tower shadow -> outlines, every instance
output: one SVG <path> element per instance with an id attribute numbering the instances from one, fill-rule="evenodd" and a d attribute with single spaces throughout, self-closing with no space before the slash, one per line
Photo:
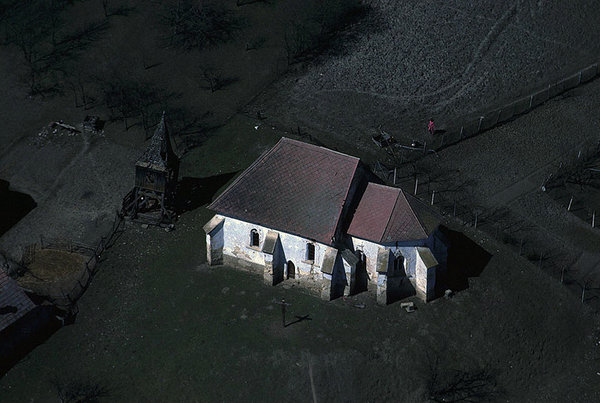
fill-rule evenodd
<path id="1" fill-rule="evenodd" d="M 181 214 L 195 209 L 211 202 L 213 197 L 217 191 L 232 179 L 239 171 L 226 173 L 204 178 L 184 177 L 178 182 L 177 187 L 174 205 L 177 214 Z"/>

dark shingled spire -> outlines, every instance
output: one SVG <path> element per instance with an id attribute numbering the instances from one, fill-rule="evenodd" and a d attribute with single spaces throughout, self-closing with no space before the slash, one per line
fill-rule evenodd
<path id="1" fill-rule="evenodd" d="M 166 112 L 163 111 L 162 117 L 160 122 L 152 137 L 151 141 L 147 149 L 141 157 L 137 161 L 135 165 L 164 171 L 177 157 L 172 145 L 170 136 L 166 122 Z"/>

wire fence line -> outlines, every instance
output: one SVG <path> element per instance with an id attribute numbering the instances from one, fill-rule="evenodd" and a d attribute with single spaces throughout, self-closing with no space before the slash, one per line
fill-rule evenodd
<path id="1" fill-rule="evenodd" d="M 399 187 L 437 209 L 443 215 L 466 227 L 481 231 L 513 249 L 515 253 L 524 257 L 537 267 L 546 271 L 575 291 L 580 290 L 583 302 L 600 300 L 600 277 L 592 273 L 579 273 L 574 266 L 575 260 L 573 252 L 565 242 L 552 232 L 546 231 L 540 223 L 505 206 L 492 207 L 478 204 L 469 183 L 461 182 L 460 176 L 450 177 L 453 173 L 443 172 L 436 172 L 435 168 L 420 165 L 416 163 L 404 165 L 400 167 L 376 161 L 372 168 L 373 172 L 388 185 Z M 570 177 L 570 172 L 584 168 L 587 162 L 600 155 L 600 141 L 591 139 L 564 154 L 564 158 L 553 166 L 549 167 L 538 187 L 526 191 L 527 193 L 551 191 L 551 187 L 558 186 Z M 595 221 L 590 208 L 590 228 L 597 231 L 600 226 L 600 217 Z M 565 203 L 564 208 L 567 212 L 570 205 Z"/>
<path id="2" fill-rule="evenodd" d="M 420 166 L 425 156 L 472 137 L 530 111 L 552 98 L 592 80 L 600 74 L 598 63 L 594 63 L 561 80 L 550 84 L 528 95 L 464 122 L 441 133 L 437 133 L 428 143 L 414 145 L 410 147 L 392 144 L 385 147 L 392 163 L 388 165 L 377 160 L 372 169 L 386 184 L 402 187 L 427 203 L 436 206 L 443 215 L 450 216 L 463 225 L 473 227 L 494 237 L 499 241 L 509 245 L 520 255 L 524 256 L 538 267 L 548 270 L 563 283 L 581 289 L 583 301 L 600 300 L 600 278 L 584 278 L 573 266 L 573 251 L 569 250 L 563 241 L 541 227 L 529 217 L 524 217 L 505 207 L 495 208 L 476 205 L 476 198 L 471 195 L 468 183 L 456 183 L 460 178 L 449 180 L 447 171 L 442 177 L 433 167 Z M 576 149 L 565 153 L 564 159 L 548 169 L 545 179 L 535 191 L 543 191 L 567 180 L 575 170 L 581 169 L 582 163 L 600 155 L 600 141 L 591 139 Z M 600 217 L 596 220 L 596 210 L 592 205 L 588 215 L 591 228 L 599 228 Z M 570 205 L 565 205 L 565 209 L 570 209 Z M 552 244 L 548 243 L 549 236 Z"/>
<path id="3" fill-rule="evenodd" d="M 472 137 L 510 120 L 517 116 L 528 112 L 544 103 L 550 99 L 590 81 L 600 74 L 598 63 L 594 63 L 563 79 L 548 85 L 526 96 L 483 114 L 476 118 L 467 120 L 458 126 L 450 129 L 446 132 L 434 137 L 429 147 L 438 151 L 445 147 L 459 142 L 467 138 Z"/>
<path id="4" fill-rule="evenodd" d="M 105 250 L 111 247 L 119 236 L 124 231 L 125 223 L 124 217 L 117 211 L 110 230 L 106 236 L 102 236 L 96 246 L 92 246 L 72 241 L 66 241 L 58 239 L 48 239 L 40 235 L 39 243 L 32 244 L 23 249 L 20 263 L 22 267 L 26 267 L 30 265 L 34 262 L 36 253 L 41 250 L 50 249 L 65 251 L 72 253 L 78 253 L 88 257 L 77 278 L 70 290 L 61 290 L 59 295 L 44 295 L 43 297 L 51 303 L 59 308 L 72 313 L 77 313 L 77 307 L 76 303 L 88 287 L 97 271 L 101 256 Z"/>
<path id="5" fill-rule="evenodd" d="M 600 70 L 598 63 L 594 63 L 558 81 L 549 84 L 523 97 L 517 99 L 504 105 L 481 114 L 475 117 L 460 119 L 458 124 L 451 124 L 447 129 L 438 132 L 424 143 L 414 147 L 403 146 L 398 144 L 391 144 L 385 148 L 389 155 L 397 164 L 402 165 L 415 162 L 430 153 L 439 151 L 445 148 L 482 133 L 498 125 L 509 121 L 520 115 L 529 112 L 549 100 L 555 97 L 592 80 L 600 75 Z"/>

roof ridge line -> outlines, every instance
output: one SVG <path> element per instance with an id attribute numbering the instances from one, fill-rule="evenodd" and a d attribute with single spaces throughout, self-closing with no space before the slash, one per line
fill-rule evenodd
<path id="1" fill-rule="evenodd" d="M 336 222 L 334 228 L 334 232 L 333 237 L 337 236 L 336 235 L 337 230 L 341 220 L 344 207 L 347 201 L 349 192 L 355 177 L 356 177 L 358 169 L 358 167 L 361 161 L 358 157 L 356 163 L 354 167 L 352 175 L 350 179 L 350 183 L 348 184 L 340 210 L 337 216 Z"/>
<path id="2" fill-rule="evenodd" d="M 286 137 L 281 138 L 292 142 L 295 143 L 300 146 L 307 146 L 323 150 L 327 152 L 338 154 L 345 157 L 351 158 L 356 160 L 360 160 L 360 158 L 358 157 L 347 154 L 322 146 L 317 145 Z"/>
<path id="3" fill-rule="evenodd" d="M 233 187 L 236 184 L 243 178 L 248 175 L 248 172 L 257 164 L 265 159 L 267 155 L 271 154 L 277 147 L 277 145 L 281 143 L 283 139 L 287 139 L 283 136 L 274 146 L 264 152 L 251 164 L 228 186 L 226 190 L 216 197 L 206 208 L 211 209 L 211 206 L 220 199 L 223 195 L 227 193 L 229 189 Z"/>
<path id="4" fill-rule="evenodd" d="M 423 232 L 427 235 L 428 235 L 428 231 L 419 216 L 415 211 L 408 198 L 405 195 L 405 198 L 408 204 L 413 215 L 416 219 L 420 226 Z M 427 205 L 419 199 L 416 197 L 411 196 L 416 202 L 424 204 L 424 207 L 427 207 Z"/>
<path id="5" fill-rule="evenodd" d="M 380 241 L 378 242 L 382 242 L 385 234 L 386 233 L 392 217 L 393 217 L 398 201 L 398 197 L 403 193 L 401 189 L 397 188 L 390 187 L 390 188 L 398 191 L 394 204 L 390 213 L 387 219 L 386 225 L 385 225 L 383 233 L 381 234 Z"/>

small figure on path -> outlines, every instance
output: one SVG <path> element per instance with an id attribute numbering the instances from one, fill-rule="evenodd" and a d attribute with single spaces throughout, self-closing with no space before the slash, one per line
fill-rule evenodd
<path id="1" fill-rule="evenodd" d="M 282 308 L 282 323 L 283 327 L 286 327 L 286 322 L 285 318 L 286 310 L 286 306 L 291 305 L 290 303 L 286 303 L 285 299 L 283 297 L 280 303 L 279 301 L 279 303 Z"/>
<path id="2" fill-rule="evenodd" d="M 433 136 L 435 132 L 435 125 L 433 119 L 430 119 L 429 123 L 428 124 L 428 129 L 429 133 Z"/>

